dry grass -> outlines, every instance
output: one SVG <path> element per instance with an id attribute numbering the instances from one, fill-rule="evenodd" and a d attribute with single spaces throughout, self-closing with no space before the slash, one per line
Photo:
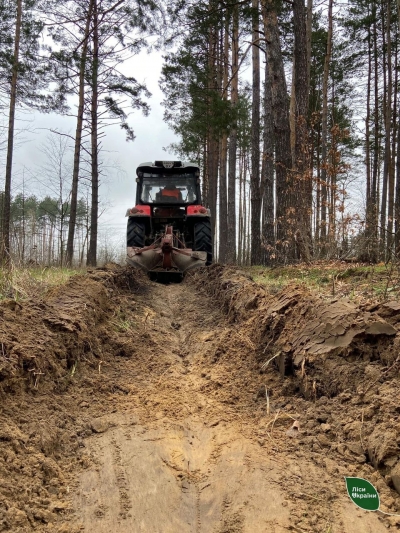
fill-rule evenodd
<path id="1" fill-rule="evenodd" d="M 49 289 L 64 284 L 74 275 L 84 273 L 84 269 L 72 269 L 57 267 L 16 267 L 13 265 L 8 269 L 0 269 L 0 300 L 10 298 L 18 301 L 43 297 Z"/>
<path id="2" fill-rule="evenodd" d="M 288 284 L 294 281 L 306 285 L 310 290 L 315 290 L 330 297 L 344 297 L 356 300 L 382 300 L 394 297 L 398 298 L 400 294 L 400 269 L 398 264 L 387 264 L 370 265 L 362 264 L 353 264 L 337 261 L 318 261 L 309 265 L 301 264 L 278 268 L 270 268 L 257 266 L 245 268 L 256 282 L 267 287 L 270 292 L 281 290 Z"/>

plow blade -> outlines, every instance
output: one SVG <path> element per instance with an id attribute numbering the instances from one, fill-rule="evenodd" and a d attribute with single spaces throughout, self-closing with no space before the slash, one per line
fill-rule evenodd
<path id="1" fill-rule="evenodd" d="M 152 277 L 160 281 L 178 281 L 182 279 L 185 272 L 192 269 L 205 266 L 207 258 L 207 253 L 200 251 L 193 251 L 190 249 L 183 249 L 173 248 L 163 251 L 161 247 L 154 248 L 150 246 L 142 249 L 128 247 L 127 252 L 127 261 L 130 265 L 140 269 L 147 273 Z"/>

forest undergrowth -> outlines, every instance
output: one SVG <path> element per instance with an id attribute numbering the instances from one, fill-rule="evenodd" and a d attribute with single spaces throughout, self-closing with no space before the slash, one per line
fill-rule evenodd
<path id="1" fill-rule="evenodd" d="M 374 264 L 360 263 L 351 263 L 343 261 L 317 261 L 308 265 L 303 263 L 284 267 L 266 268 L 261 266 L 245 267 L 243 270 L 250 274 L 254 281 L 265 286 L 270 292 L 281 290 L 290 283 L 295 282 L 303 284 L 308 288 L 328 297 L 349 298 L 356 302 L 362 302 L 368 300 L 378 301 L 398 297 L 400 292 L 400 264 L 394 262 Z"/>
<path id="2" fill-rule="evenodd" d="M 31 267 L 27 266 L 23 267 L 13 265 L 9 268 L 0 269 L 0 301 L 9 298 L 16 300 L 33 300 L 37 298 L 45 296 L 46 292 L 51 288 L 64 285 L 72 276 L 85 273 L 86 269 L 75 268 L 39 266 L 37 265 Z"/>
<path id="3" fill-rule="evenodd" d="M 294 265 L 282 266 L 270 268 L 264 266 L 238 267 L 255 281 L 273 293 L 282 290 L 290 283 L 297 282 L 308 288 L 328 297 L 346 297 L 358 302 L 370 299 L 379 301 L 398 297 L 400 293 L 400 264 L 394 262 L 373 264 L 361 263 L 351 263 L 343 261 L 327 261 L 321 260 L 309 264 L 301 263 Z M 88 272 L 87 268 L 72 267 L 26 266 L 13 265 L 8 269 L 0 269 L 0 300 L 11 298 L 18 300 L 25 300 L 45 295 L 49 289 L 65 284 L 72 276 Z"/>

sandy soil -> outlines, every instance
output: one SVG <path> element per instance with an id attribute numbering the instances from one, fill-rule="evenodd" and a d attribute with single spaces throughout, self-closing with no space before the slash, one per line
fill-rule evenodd
<path id="1" fill-rule="evenodd" d="M 394 471 L 397 467 L 399 438 L 397 377 L 389 372 L 396 360 L 397 315 L 386 310 L 348 310 L 340 315 L 346 341 L 334 342 L 325 330 L 316 334 L 319 324 L 308 332 L 312 310 L 319 316 L 334 303 L 316 300 L 299 287 L 272 296 L 237 271 L 213 267 L 178 284 L 160 285 L 125 269 L 112 267 L 77 278 L 36 305 L 7 302 L 1 307 L 2 358 L 0 368 L 1 411 L 0 426 L 0 531 L 25 532 L 180 532 L 207 533 L 300 532 L 347 533 L 397 531 L 399 519 L 359 510 L 347 497 L 343 476 L 365 477 L 379 489 L 383 511 L 400 514 L 400 498 L 393 486 Z M 298 357 L 299 333 L 308 336 Z"/>

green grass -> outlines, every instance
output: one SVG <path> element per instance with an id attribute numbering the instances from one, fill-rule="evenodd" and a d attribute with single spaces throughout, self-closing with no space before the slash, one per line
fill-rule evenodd
<path id="1" fill-rule="evenodd" d="M 21 301 L 43 296 L 49 289 L 65 284 L 72 276 L 86 272 L 82 269 L 73 269 L 57 267 L 32 267 L 30 268 L 13 266 L 8 269 L 0 269 L 0 301 L 7 298 L 13 299 L 17 301 Z"/>
<path id="2" fill-rule="evenodd" d="M 125 319 L 122 319 L 118 317 L 111 321 L 111 322 L 114 327 L 115 331 L 118 333 L 127 333 L 131 332 L 136 328 L 137 324 L 133 321 Z"/>
<path id="3" fill-rule="evenodd" d="M 127 315 L 125 311 L 118 307 L 115 311 L 111 323 L 117 333 L 126 333 L 133 332 L 133 330 L 137 328 L 137 323 L 131 317 Z"/>
<path id="4" fill-rule="evenodd" d="M 44 284 L 49 287 L 61 285 L 65 283 L 73 276 L 79 274 L 85 273 L 87 271 L 84 269 L 74 269 L 63 267 L 53 267 L 47 268 L 33 268 L 29 270 L 31 277 L 39 282 Z"/>
<path id="5" fill-rule="evenodd" d="M 376 265 L 355 265 L 337 262 L 320 261 L 309 266 L 305 265 L 298 265 L 283 267 L 270 268 L 259 266 L 247 267 L 243 269 L 248 272 L 256 283 L 266 286 L 270 292 L 276 292 L 282 289 L 290 283 L 298 283 L 310 289 L 333 296 L 343 296 L 353 299 L 361 296 L 382 299 L 399 295 L 400 289 L 400 271 L 397 266 L 380 264 Z"/>

